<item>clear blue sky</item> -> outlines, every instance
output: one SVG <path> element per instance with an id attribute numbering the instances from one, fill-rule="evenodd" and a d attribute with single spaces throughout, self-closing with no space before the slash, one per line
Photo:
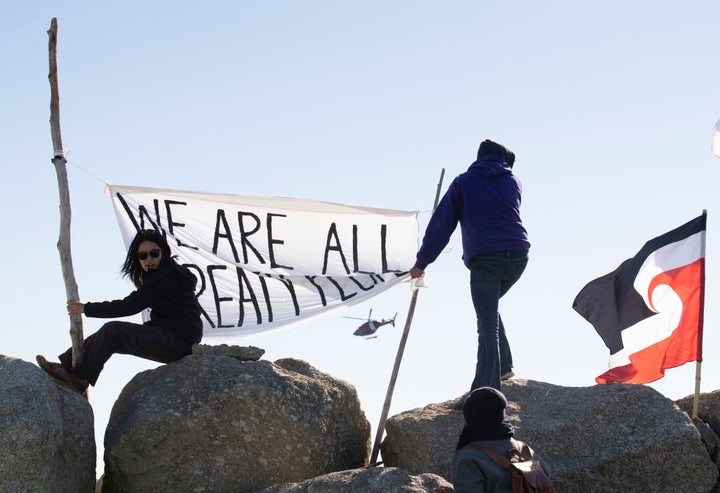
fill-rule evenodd
<path id="1" fill-rule="evenodd" d="M 58 196 L 50 137 L 47 32 L 52 17 L 58 17 L 62 133 L 69 160 L 94 176 L 70 164 L 73 258 L 82 301 L 98 301 L 126 296 L 132 287 L 118 275 L 125 252 L 109 197 L 103 194 L 103 180 L 116 184 L 268 196 L 285 196 L 391 209 L 431 209 L 440 170 L 446 168 L 447 182 L 472 162 L 479 142 L 488 137 L 507 144 L 517 155 L 515 170 L 524 183 L 523 216 L 533 244 L 527 273 L 500 304 L 515 358 L 517 376 L 567 386 L 588 386 L 607 368 L 608 352 L 594 329 L 570 308 L 575 295 L 589 281 L 612 270 L 650 239 L 708 210 L 706 321 L 702 392 L 720 388 L 717 296 L 720 260 L 715 261 L 720 162 L 710 151 L 711 129 L 720 115 L 717 34 L 720 4 L 709 0 L 680 4 L 614 1 L 604 2 L 376 2 L 137 2 L 28 2 L 0 7 L 0 123 L 5 175 L 0 184 L 6 266 L 2 290 L 5 336 L 0 352 L 32 362 L 37 352 L 53 357 L 69 345 L 64 286 L 56 246 L 59 225 Z M 426 271 L 431 286 L 420 294 L 390 414 L 460 396 L 472 379 L 476 336 L 467 278 L 456 234 L 447 253 Z M 398 328 L 383 327 L 375 340 L 352 337 L 356 322 L 335 314 L 295 328 L 224 342 L 265 347 L 267 360 L 294 356 L 355 385 L 373 429 L 377 424 L 410 299 L 410 287 L 403 285 L 343 313 L 354 316 L 398 316 Z M 115 356 L 91 393 L 100 447 L 111 407 L 122 388 L 137 372 L 156 366 L 133 357 Z M 695 364 L 686 364 L 651 386 L 673 399 L 693 393 Z M 101 319 L 84 319 L 86 335 L 101 327 Z"/>

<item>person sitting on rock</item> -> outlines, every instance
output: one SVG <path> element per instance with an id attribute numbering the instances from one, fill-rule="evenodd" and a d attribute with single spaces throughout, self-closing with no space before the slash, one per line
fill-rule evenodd
<path id="1" fill-rule="evenodd" d="M 484 451 L 477 447 L 478 445 L 505 457 L 510 449 L 521 449 L 521 443 L 514 439 L 514 429 L 512 424 L 506 420 L 505 411 L 508 399 L 499 391 L 490 387 L 481 387 L 471 392 L 464 402 L 463 409 L 465 424 L 459 438 L 453 462 L 453 484 L 455 493 L 478 493 L 482 492 L 511 493 L 511 472 L 497 463 Z M 538 457 L 530 448 L 533 458 Z"/>
<path id="2" fill-rule="evenodd" d="M 123 275 L 131 280 L 137 289 L 123 299 L 111 301 L 82 303 L 73 299 L 67 302 L 68 314 L 84 314 L 89 317 L 107 318 L 126 317 L 150 308 L 150 319 L 143 325 L 122 321 L 112 321 L 105 324 L 96 332 L 85 339 L 80 361 L 72 367 L 72 347 L 59 356 L 60 363 L 48 362 L 42 354 L 36 357 L 39 366 L 52 377 L 79 393 L 84 394 L 89 384 L 94 386 L 106 362 L 115 353 L 128 354 L 163 363 L 176 361 L 191 353 L 193 344 L 200 342 L 202 337 L 201 309 L 195 293 L 196 278 L 189 269 L 178 264 L 171 255 L 171 250 L 165 237 L 157 230 L 139 230 L 130 244 L 122 270 Z"/>

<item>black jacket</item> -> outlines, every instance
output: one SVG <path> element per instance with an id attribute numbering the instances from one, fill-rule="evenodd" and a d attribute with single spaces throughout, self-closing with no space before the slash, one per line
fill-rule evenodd
<path id="1" fill-rule="evenodd" d="M 147 308 L 151 308 L 151 319 L 148 323 L 154 326 L 161 326 L 186 341 L 192 343 L 200 342 L 202 335 L 201 309 L 195 294 L 196 277 L 185 267 L 179 265 L 171 258 L 158 269 L 143 273 L 140 287 L 121 300 L 98 302 L 89 302 L 85 304 L 84 312 L 86 316 L 100 318 L 113 318 L 134 315 Z"/>

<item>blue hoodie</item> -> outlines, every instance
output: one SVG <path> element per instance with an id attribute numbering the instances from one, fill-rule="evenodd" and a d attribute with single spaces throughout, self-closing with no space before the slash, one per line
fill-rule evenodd
<path id="1" fill-rule="evenodd" d="M 425 233 L 421 247 L 417 254 L 416 267 L 423 270 L 434 261 L 445 247 L 459 222 L 461 227 L 463 250 L 463 260 L 468 269 L 472 259 L 479 255 L 508 251 L 528 251 L 530 247 L 527 233 L 522 224 L 519 213 L 522 188 L 520 181 L 512 172 L 511 168 L 503 158 L 495 154 L 486 154 L 470 165 L 467 171 L 459 175 L 451 184 L 432 216 Z"/>

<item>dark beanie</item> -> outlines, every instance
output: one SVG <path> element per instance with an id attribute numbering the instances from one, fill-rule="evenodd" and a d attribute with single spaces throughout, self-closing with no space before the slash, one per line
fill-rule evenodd
<path id="1" fill-rule="evenodd" d="M 478 159 L 488 154 L 494 154 L 504 159 L 511 168 L 513 167 L 515 159 L 514 153 L 504 146 L 486 138 L 480 145 L 477 155 Z"/>
<path id="2" fill-rule="evenodd" d="M 499 391 L 490 387 L 482 387 L 471 392 L 464 402 L 463 413 L 468 426 L 476 429 L 490 424 L 499 423 L 505 420 L 505 409 L 507 405 L 507 401 L 504 395 Z"/>

